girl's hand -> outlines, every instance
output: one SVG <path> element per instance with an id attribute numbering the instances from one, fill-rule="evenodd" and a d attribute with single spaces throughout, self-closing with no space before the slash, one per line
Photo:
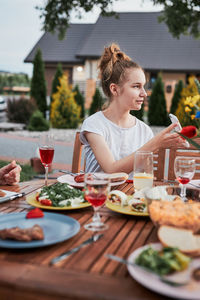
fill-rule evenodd
<path id="1" fill-rule="evenodd" d="M 176 122 L 175 124 L 172 124 L 163 130 L 151 140 L 151 141 L 155 143 L 156 148 L 171 148 L 186 147 L 186 143 L 185 142 L 178 134 L 174 132 L 175 133 L 170 132 L 177 126 Z"/>

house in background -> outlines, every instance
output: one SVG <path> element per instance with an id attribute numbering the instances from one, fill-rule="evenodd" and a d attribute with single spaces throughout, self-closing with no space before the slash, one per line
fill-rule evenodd
<path id="1" fill-rule="evenodd" d="M 196 40 L 190 36 L 182 36 L 178 39 L 173 38 L 169 32 L 167 26 L 163 23 L 158 23 L 159 12 L 129 12 L 127 13 L 118 13 L 118 18 L 112 17 L 104 17 L 100 16 L 95 24 L 72 24 L 67 31 L 65 39 L 60 41 L 56 34 L 45 33 L 37 43 L 25 59 L 25 62 L 33 62 L 37 49 L 41 49 L 45 66 L 45 75 L 47 83 L 47 92 L 50 96 L 51 89 L 51 85 L 58 63 L 62 63 L 63 70 L 68 76 L 70 83 L 79 85 L 81 91 L 84 93 L 86 101 L 85 105 L 88 109 L 92 100 L 96 85 L 99 86 L 98 75 L 98 61 L 105 46 L 113 42 L 119 44 L 120 48 L 135 61 L 141 65 L 146 72 L 147 82 L 147 89 L 151 92 L 151 87 L 159 72 L 161 72 L 165 87 L 165 93 L 168 111 L 170 106 L 176 83 L 181 79 L 185 84 L 189 75 L 193 74 L 200 78 L 200 40 Z"/>

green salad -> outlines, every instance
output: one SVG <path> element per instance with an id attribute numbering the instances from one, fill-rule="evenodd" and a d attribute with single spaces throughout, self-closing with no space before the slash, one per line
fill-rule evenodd
<path id="1" fill-rule="evenodd" d="M 86 202 L 84 199 L 84 193 L 80 190 L 76 189 L 65 183 L 59 183 L 59 182 L 55 184 L 50 186 L 46 186 L 41 189 L 36 198 L 41 204 L 48 205 L 56 207 L 71 206 L 76 206 L 80 205 L 80 203 Z M 49 204 L 47 204 L 46 200 L 50 200 Z"/>
<path id="2" fill-rule="evenodd" d="M 176 248 L 169 247 L 165 247 L 160 251 L 155 250 L 151 247 L 148 247 L 148 248 L 141 252 L 137 258 L 136 257 L 135 263 L 138 265 L 148 269 L 153 272 L 159 275 L 166 275 L 176 271 L 181 271 L 187 268 L 191 260 L 190 258 L 182 253 Z"/>

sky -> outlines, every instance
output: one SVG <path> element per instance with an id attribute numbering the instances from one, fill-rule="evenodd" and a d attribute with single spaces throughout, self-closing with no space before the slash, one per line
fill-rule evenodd
<path id="1" fill-rule="evenodd" d="M 42 19 L 39 18 L 40 12 L 34 8 L 37 6 L 43 6 L 44 0 L 0 0 L 0 71 L 4 71 L 20 73 L 20 72 L 27 73 L 31 78 L 33 67 L 31 63 L 24 63 L 23 61 L 43 34 L 42 27 Z M 149 0 L 119 0 L 114 2 L 113 9 L 120 12 L 147 11 L 159 11 L 163 8 L 160 6 L 153 6 L 153 1 Z M 81 20 L 76 17 L 75 13 L 72 13 L 71 22 L 74 23 L 95 23 L 98 17 L 99 13 L 98 9 L 93 9 L 95 10 L 91 13 L 84 14 L 84 16 Z"/>

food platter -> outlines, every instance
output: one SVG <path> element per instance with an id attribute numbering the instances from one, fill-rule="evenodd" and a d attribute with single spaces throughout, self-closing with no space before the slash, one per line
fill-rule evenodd
<path id="1" fill-rule="evenodd" d="M 82 203 L 76 206 L 66 206 L 60 207 L 50 206 L 39 204 L 41 203 L 37 201 L 36 198 L 37 193 L 36 192 L 34 193 L 27 196 L 26 195 L 26 199 L 27 203 L 35 207 L 42 208 L 40 209 L 55 210 L 72 210 L 85 208 L 91 206 L 91 204 L 87 202 Z"/>
<path id="2" fill-rule="evenodd" d="M 138 282 L 142 285 L 151 290 L 158 293 L 166 296 L 175 298 L 180 299 L 185 299 L 192 300 L 190 299 L 200 300 L 200 287 L 199 282 L 195 282 L 192 278 L 191 281 L 187 285 L 176 287 L 169 285 L 161 281 L 158 276 L 154 275 L 152 272 L 148 272 L 141 268 L 137 266 L 132 265 L 128 265 L 128 270 L 131 276 Z M 148 245 L 139 248 L 132 252 L 128 259 L 129 262 L 134 262 L 137 256 L 145 249 L 150 246 L 156 250 L 161 250 L 163 246 L 159 243 L 156 243 Z M 200 259 L 193 259 L 191 264 L 190 264 L 189 268 L 193 269 L 200 266 Z M 179 272 L 178 276 L 184 276 L 183 272 Z"/>
<path id="3" fill-rule="evenodd" d="M 111 210 L 122 214 L 137 216 L 145 216 L 143 217 L 149 216 L 148 212 L 139 212 L 132 210 L 130 206 L 126 205 L 128 206 L 123 206 L 115 204 L 111 203 L 113 202 L 107 201 L 106 203 L 106 207 Z"/>
<path id="4" fill-rule="evenodd" d="M 63 175 L 57 178 L 57 181 L 62 183 L 66 183 L 74 187 L 79 188 L 83 188 L 84 186 L 84 182 L 77 183 L 74 179 L 74 176 L 73 176 L 69 174 L 65 174 L 67 175 Z M 124 180 L 120 180 L 122 181 L 112 182 L 111 181 L 110 186 L 117 186 L 122 184 L 126 181 Z"/>

